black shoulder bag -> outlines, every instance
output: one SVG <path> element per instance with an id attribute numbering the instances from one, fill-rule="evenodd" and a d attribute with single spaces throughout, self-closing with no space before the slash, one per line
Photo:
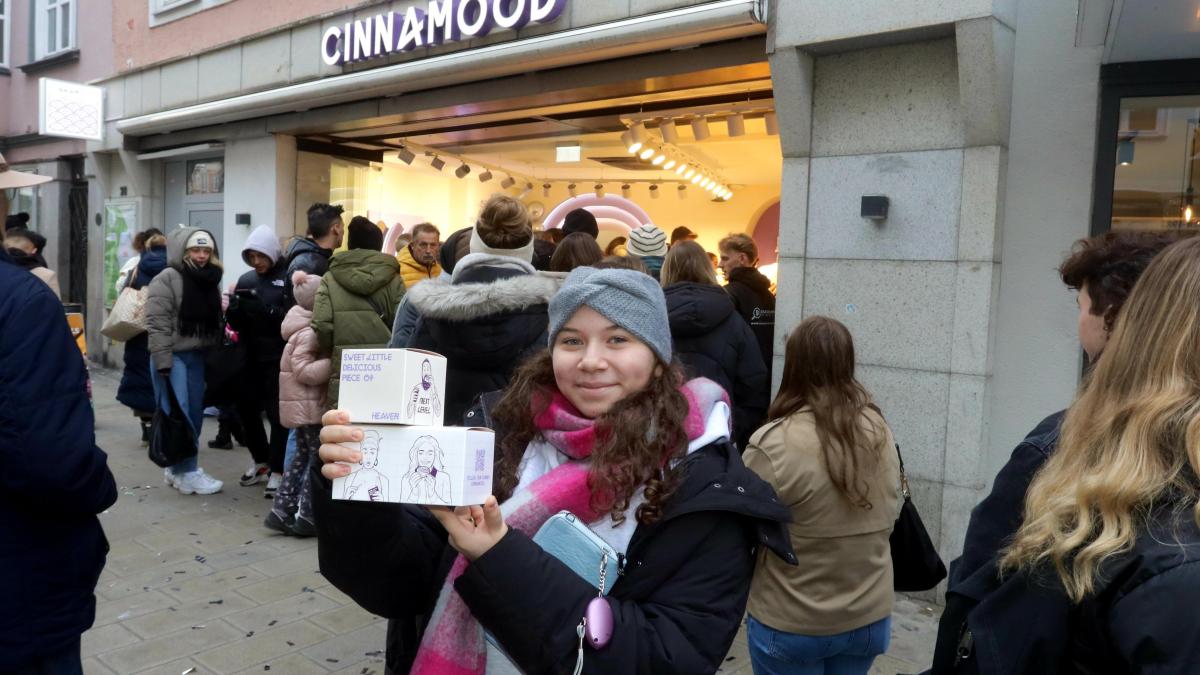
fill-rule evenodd
<path id="1" fill-rule="evenodd" d="M 168 467 L 197 454 L 197 449 L 191 426 L 177 399 L 175 393 L 168 380 L 167 385 L 170 410 L 157 409 L 152 421 L 148 455 L 152 462 L 161 467 Z"/>
<path id="2" fill-rule="evenodd" d="M 903 460 L 897 443 L 896 450 L 899 458 L 903 504 L 890 538 L 891 553 L 894 572 L 894 590 L 902 592 L 926 591 L 932 589 L 947 576 L 947 570 L 930 538 L 915 506 L 912 502 Z"/>

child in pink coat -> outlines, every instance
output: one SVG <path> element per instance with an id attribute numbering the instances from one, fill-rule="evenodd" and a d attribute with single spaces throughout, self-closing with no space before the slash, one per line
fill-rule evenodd
<path id="1" fill-rule="evenodd" d="M 296 432 L 296 453 L 286 472 L 265 523 L 268 528 L 298 536 L 312 536 L 315 532 L 312 518 L 311 493 L 309 481 L 309 465 L 317 456 L 321 417 L 326 407 L 326 394 L 331 368 L 330 356 L 320 351 L 317 337 L 311 326 L 313 305 L 322 277 L 297 270 L 292 277 L 296 305 L 290 309 L 282 324 L 281 333 L 287 343 L 281 359 L 279 408 L 281 425 Z"/>

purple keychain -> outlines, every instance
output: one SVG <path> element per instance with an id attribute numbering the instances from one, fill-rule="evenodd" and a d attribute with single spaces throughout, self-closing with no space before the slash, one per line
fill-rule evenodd
<path id="1" fill-rule="evenodd" d="M 577 627 L 577 634 L 579 638 L 579 646 L 577 662 L 573 675 L 581 675 L 583 663 L 583 646 L 585 638 L 594 649 L 603 649 L 608 645 L 612 637 L 614 629 L 614 624 L 611 606 L 604 597 L 608 555 L 605 552 L 602 556 L 599 580 L 599 593 L 597 597 L 590 600 L 581 623 Z"/>

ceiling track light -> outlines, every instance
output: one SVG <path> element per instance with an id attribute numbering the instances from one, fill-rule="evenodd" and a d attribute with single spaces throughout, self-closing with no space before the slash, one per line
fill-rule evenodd
<path id="1" fill-rule="evenodd" d="M 655 155 L 651 161 L 651 164 L 655 166 L 659 166 L 663 165 L 667 158 L 665 154 L 660 151 Z"/>
<path id="2" fill-rule="evenodd" d="M 706 118 L 702 116 L 698 116 L 691 120 L 693 135 L 696 141 L 703 141 L 708 139 L 711 135 L 708 122 Z"/>
<path id="3" fill-rule="evenodd" d="M 690 180 L 691 184 L 699 184 L 704 178 L 703 174 L 698 173 L 694 173 Z"/>
<path id="4" fill-rule="evenodd" d="M 483 172 L 479 174 L 479 179 L 481 183 L 490 181 L 494 177 L 490 170 L 486 169 Z"/>
<path id="5" fill-rule="evenodd" d="M 460 179 L 465 178 L 471 171 L 470 166 L 463 162 L 455 171 L 455 176 Z"/>
<path id="6" fill-rule="evenodd" d="M 660 194 L 659 186 L 656 184 L 652 184 L 649 189 L 651 198 L 654 199 L 658 199 Z"/>
<path id="7" fill-rule="evenodd" d="M 677 176 L 683 177 L 689 167 L 683 163 L 679 163 L 679 165 L 675 168 L 675 172 Z"/>
<path id="8" fill-rule="evenodd" d="M 678 136 L 674 119 L 668 118 L 659 121 L 659 130 L 665 142 L 673 145 L 678 143 Z"/>
<path id="9" fill-rule="evenodd" d="M 622 136 L 622 141 L 630 154 L 637 154 L 644 146 L 647 140 L 647 131 L 644 123 L 638 122 L 628 129 Z"/>
<path id="10" fill-rule="evenodd" d="M 631 198 L 632 194 L 631 185 L 627 183 L 621 185 L 622 196 L 626 199 Z"/>
<path id="11" fill-rule="evenodd" d="M 503 189 L 507 189 L 512 187 L 517 182 L 511 176 L 507 176 L 501 180 L 500 184 Z"/>
<path id="12" fill-rule="evenodd" d="M 577 197 L 577 187 L 575 183 L 570 183 L 568 186 L 568 192 L 571 197 Z"/>
<path id="13" fill-rule="evenodd" d="M 768 135 L 775 136 L 779 136 L 779 127 L 777 115 L 774 111 L 765 113 L 764 120 L 766 127 L 766 131 Z"/>
<path id="14" fill-rule="evenodd" d="M 641 160 L 648 160 L 655 155 L 656 151 L 654 147 L 644 147 L 638 155 Z"/>
<path id="15" fill-rule="evenodd" d="M 671 170 L 675 168 L 678 163 L 674 158 L 668 158 L 661 168 L 664 170 Z"/>
<path id="16" fill-rule="evenodd" d="M 411 150 L 404 146 L 402 146 L 397 152 L 398 158 L 406 164 L 411 165 L 415 159 L 416 155 Z"/>
<path id="17" fill-rule="evenodd" d="M 735 113 L 725 118 L 725 126 L 729 131 L 729 137 L 734 138 L 746 135 L 746 118 L 740 113 Z"/>
<path id="18" fill-rule="evenodd" d="M 687 199 L 687 184 L 682 184 L 677 187 L 677 193 L 680 199 Z"/>
<path id="19" fill-rule="evenodd" d="M 604 197 L 605 190 L 605 186 L 601 183 L 597 183 L 594 187 L 594 191 L 596 196 L 600 198 Z"/>
<path id="20" fill-rule="evenodd" d="M 431 165 L 435 170 L 440 171 L 445 167 L 445 161 L 435 154 L 431 161 Z"/>
<path id="21" fill-rule="evenodd" d="M 552 185 L 549 183 L 544 183 L 542 187 L 543 189 L 543 196 L 547 198 L 550 197 Z"/>

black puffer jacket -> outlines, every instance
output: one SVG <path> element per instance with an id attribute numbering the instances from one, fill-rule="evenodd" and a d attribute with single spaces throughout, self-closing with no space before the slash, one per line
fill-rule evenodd
<path id="1" fill-rule="evenodd" d="M 409 289 L 406 297 L 420 315 L 416 330 L 408 346 L 440 353 L 447 358 L 447 386 L 444 417 L 448 420 L 460 419 L 478 395 L 506 387 L 513 372 L 528 356 L 546 347 L 547 305 L 559 285 L 557 280 L 537 274 L 531 265 L 506 257 L 472 254 L 460 260 L 451 275 L 419 282 Z"/>
<path id="2" fill-rule="evenodd" d="M 312 240 L 304 237 L 294 237 L 289 243 L 285 256 L 286 266 L 284 291 L 285 305 L 285 311 L 295 305 L 291 278 L 294 272 L 301 271 L 311 274 L 323 276 L 328 269 L 329 263 L 333 253 L 331 249 L 322 248 Z"/>
<path id="3" fill-rule="evenodd" d="M 279 259 L 265 275 L 259 275 L 254 269 L 244 273 L 238 280 L 226 316 L 231 327 L 238 332 L 240 340 L 246 345 L 249 363 L 256 365 L 273 366 L 277 370 L 286 343 L 281 337 L 281 324 L 287 312 L 285 297 L 287 262 Z"/>
<path id="4" fill-rule="evenodd" d="M 1117 674 L 1194 675 L 1200 662 L 1200 621 L 1195 620 L 1195 609 L 1200 603 L 1200 530 L 1193 516 L 1194 502 L 1160 503 L 1149 519 L 1149 525 L 1140 522 L 1134 549 L 1109 559 L 1101 566 L 1093 595 L 1076 606 L 1067 599 L 1056 576 L 1049 571 L 1035 578 L 1027 574 L 1011 575 L 971 613 L 968 622 L 973 638 L 973 648 L 965 671 L 988 675 Z"/>
<path id="5" fill-rule="evenodd" d="M 607 649 L 585 651 L 584 673 L 636 675 L 716 673 L 730 646 L 743 616 L 758 545 L 765 545 L 787 560 L 795 560 L 784 523 L 791 517 L 767 484 L 745 467 L 733 445 L 723 441 L 695 450 L 681 466 L 685 476 L 656 524 L 636 527 L 626 553 L 625 564 L 610 592 L 616 631 Z M 388 672 L 407 673 L 455 553 L 439 523 L 423 507 L 331 501 L 328 482 L 315 474 L 320 572 L 370 612 L 389 618 Z M 475 616 L 526 673 L 572 673 L 579 641 L 575 629 L 596 589 L 514 529 L 490 551 L 470 565 L 455 587 Z"/>
<path id="6" fill-rule="evenodd" d="M 735 307 L 754 332 L 758 341 L 759 349 L 770 371 L 774 352 L 775 308 L 775 298 L 770 289 L 771 281 L 754 268 L 750 267 L 742 267 L 734 270 L 729 276 L 725 289 L 732 299 Z"/>
<path id="7" fill-rule="evenodd" d="M 734 410 L 734 439 L 742 449 L 749 437 L 762 422 L 768 405 L 769 375 L 754 334 L 747 322 L 736 312 L 733 302 L 724 290 L 714 285 L 691 283 L 678 283 L 664 288 L 669 316 L 669 323 L 676 355 L 686 367 L 691 377 L 704 377 L 719 383 L 730 395 Z"/>

